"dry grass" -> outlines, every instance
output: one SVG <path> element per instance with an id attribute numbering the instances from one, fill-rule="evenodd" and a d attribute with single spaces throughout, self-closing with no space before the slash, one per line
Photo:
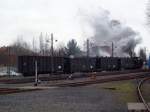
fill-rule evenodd
<path id="1" fill-rule="evenodd" d="M 137 101 L 137 97 L 136 84 L 132 81 L 134 80 L 129 80 L 131 81 L 119 81 L 107 83 L 101 84 L 98 85 L 99 88 L 108 90 L 115 93 L 117 96 L 120 102 L 121 101 L 125 103 L 130 102 L 135 102 Z"/>

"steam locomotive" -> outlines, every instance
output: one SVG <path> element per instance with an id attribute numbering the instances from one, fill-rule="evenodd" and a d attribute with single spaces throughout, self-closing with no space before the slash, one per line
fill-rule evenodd
<path id="1" fill-rule="evenodd" d="M 137 69 L 141 68 L 143 65 L 143 61 L 141 58 L 137 57 L 130 58 L 124 57 L 125 58 L 113 57 L 78 57 L 74 58 L 64 57 L 59 57 L 41 56 L 19 56 L 18 59 L 18 72 L 22 73 L 25 76 L 33 76 L 35 73 L 35 62 L 37 62 L 37 70 L 38 74 L 47 74 L 51 73 L 56 74 L 66 74 L 78 72 L 94 72 L 109 71 L 113 71 Z"/>

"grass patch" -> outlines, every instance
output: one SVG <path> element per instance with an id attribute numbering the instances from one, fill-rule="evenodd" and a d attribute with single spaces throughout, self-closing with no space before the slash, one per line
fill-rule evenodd
<path id="1" fill-rule="evenodd" d="M 117 96 L 118 99 L 125 103 L 130 102 L 136 102 L 137 100 L 137 96 L 136 85 L 137 84 L 133 83 L 133 81 L 119 81 L 115 82 L 107 83 L 101 85 L 100 88 L 109 90 L 110 91 L 115 92 Z"/>

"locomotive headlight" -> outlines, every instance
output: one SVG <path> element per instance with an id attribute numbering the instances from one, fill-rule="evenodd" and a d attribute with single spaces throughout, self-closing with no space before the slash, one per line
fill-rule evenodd
<path id="1" fill-rule="evenodd" d="M 59 69 L 63 68 L 59 65 L 58 68 Z"/>
<path id="2" fill-rule="evenodd" d="M 91 64 L 90 69 L 93 69 L 93 66 Z"/>
<path id="3" fill-rule="evenodd" d="M 115 66 L 117 65 L 113 65 L 113 68 L 117 67 Z"/>

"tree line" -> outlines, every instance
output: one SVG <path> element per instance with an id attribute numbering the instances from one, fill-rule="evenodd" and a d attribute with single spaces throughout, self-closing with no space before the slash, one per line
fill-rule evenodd
<path id="1" fill-rule="evenodd" d="M 12 52 L 18 56 L 21 55 L 34 55 L 47 56 L 51 56 L 52 52 L 51 44 L 52 42 L 50 41 L 52 41 L 50 37 L 46 34 L 45 36 L 41 33 L 39 37 L 37 38 L 33 38 L 32 40 L 32 44 L 27 43 L 29 42 L 24 41 L 22 37 L 18 37 L 9 47 L 11 48 L 11 52 Z M 84 53 L 79 46 L 76 40 L 74 39 L 72 39 L 68 41 L 67 45 L 62 45 L 56 46 L 58 47 L 53 50 L 53 55 L 56 56 L 68 56 L 72 55 L 76 56 L 80 56 L 85 55 L 82 53 Z M 57 42 L 57 40 L 52 40 L 55 42 Z M 40 42 L 37 42 L 38 41 Z M 53 46 L 54 48 L 54 45 Z"/>
<path id="2" fill-rule="evenodd" d="M 39 37 L 37 38 L 33 38 L 32 40 L 32 44 L 30 44 L 25 41 L 24 41 L 22 37 L 18 37 L 9 47 L 10 47 L 10 51 L 14 53 L 14 54 L 18 56 L 21 55 L 34 55 L 47 56 L 51 56 L 52 53 L 51 42 L 52 41 L 50 37 L 46 34 L 45 36 L 41 33 Z M 87 47 L 87 43 L 83 45 L 86 46 L 86 49 L 82 50 L 81 49 L 78 44 L 76 40 L 74 39 L 72 39 L 68 41 L 66 45 L 59 44 L 61 45 L 57 46 L 53 51 L 53 55 L 56 56 L 71 56 L 71 55 L 79 57 L 82 56 L 87 56 L 87 51 L 88 53 L 90 48 L 90 50 L 92 50 L 92 46 L 95 44 L 91 42 L 89 46 L 88 44 L 89 50 Z M 145 60 L 146 60 L 146 48 L 140 48 L 138 52 L 139 53 L 135 53 L 135 51 L 131 48 L 134 48 L 129 46 L 128 49 L 125 49 L 126 53 L 131 57 L 134 56 L 138 56 Z M 57 40 L 52 40 L 55 42 L 57 42 Z M 129 43 L 128 45 L 130 45 Z"/>

